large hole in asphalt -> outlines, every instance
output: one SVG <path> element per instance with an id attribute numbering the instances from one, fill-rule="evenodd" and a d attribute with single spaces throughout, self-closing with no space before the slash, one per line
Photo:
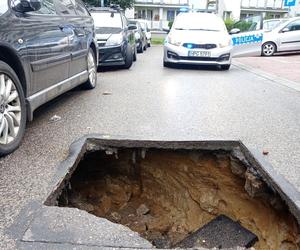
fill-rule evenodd
<path id="1" fill-rule="evenodd" d="M 240 240 L 245 247 L 253 246 L 257 249 L 299 249 L 299 225 L 283 201 L 262 179 L 255 170 L 243 163 L 229 152 L 223 151 L 189 150 L 130 149 L 122 148 L 90 152 L 86 153 L 57 199 L 59 206 L 76 207 L 95 215 L 126 226 L 137 232 L 158 248 L 191 247 L 233 247 Z M 230 242 L 237 237 L 243 237 L 235 242 Z"/>

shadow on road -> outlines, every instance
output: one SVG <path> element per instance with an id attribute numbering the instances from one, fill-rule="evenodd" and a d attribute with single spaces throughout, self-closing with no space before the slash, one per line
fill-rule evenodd
<path id="1" fill-rule="evenodd" d="M 194 65 L 178 64 L 173 64 L 175 65 L 171 65 L 168 67 L 166 68 L 174 69 L 178 69 L 193 70 L 210 71 L 223 71 L 219 66 L 213 65 Z"/>

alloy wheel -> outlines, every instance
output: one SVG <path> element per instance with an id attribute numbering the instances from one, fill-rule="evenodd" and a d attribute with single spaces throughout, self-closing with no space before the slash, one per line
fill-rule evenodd
<path id="1" fill-rule="evenodd" d="M 95 60 L 92 52 L 90 51 L 88 55 L 88 68 L 89 76 L 89 80 L 92 86 L 95 86 L 96 84 L 96 76 L 97 72 L 96 74 Z"/>
<path id="2" fill-rule="evenodd" d="M 268 43 L 264 45 L 263 50 L 264 55 L 269 56 L 273 55 L 275 51 L 275 46 L 273 44 L 269 43 Z"/>
<path id="3" fill-rule="evenodd" d="M 20 128 L 21 122 L 21 104 L 19 95 L 16 87 L 12 79 L 6 75 L 0 72 L 0 144 L 6 145 L 12 142 L 17 136 Z"/>

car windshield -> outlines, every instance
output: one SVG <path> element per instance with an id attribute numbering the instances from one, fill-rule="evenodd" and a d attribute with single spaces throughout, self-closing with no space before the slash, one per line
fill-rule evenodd
<path id="1" fill-rule="evenodd" d="M 119 13 L 101 12 L 92 12 L 91 14 L 94 20 L 95 27 L 114 28 L 122 28 L 122 21 L 121 16 Z"/>
<path id="2" fill-rule="evenodd" d="M 175 21 L 173 29 L 178 30 L 195 30 L 214 31 L 225 31 L 226 29 L 225 25 L 222 19 L 212 14 L 203 14 L 196 13 L 192 14 L 186 14 L 178 16 Z"/>
<path id="3" fill-rule="evenodd" d="M 7 1 L 5 0 L 4 1 L 2 0 L 0 3 L 0 15 L 6 12 L 8 9 Z"/>

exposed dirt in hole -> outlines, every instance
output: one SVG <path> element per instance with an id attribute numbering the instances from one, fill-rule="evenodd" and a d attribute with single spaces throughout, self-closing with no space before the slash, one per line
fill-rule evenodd
<path id="1" fill-rule="evenodd" d="M 171 247 L 183 239 L 190 233 L 195 231 L 210 221 L 218 215 L 223 214 L 239 222 L 245 227 L 257 235 L 259 239 L 255 246 L 256 249 L 299 249 L 299 226 L 282 201 L 252 175 L 241 163 L 231 159 L 228 153 L 221 152 L 215 153 L 210 152 L 166 151 L 151 150 L 143 160 L 138 157 L 133 157 L 140 160 L 132 160 L 132 150 L 122 150 L 117 157 L 100 152 L 89 154 L 81 163 L 71 179 L 71 190 L 64 190 L 64 194 L 60 198 L 60 206 L 68 206 L 83 209 L 97 216 L 106 218 L 114 222 L 123 224 L 138 232 L 158 247 Z M 252 198 L 249 194 L 256 197 Z"/>

